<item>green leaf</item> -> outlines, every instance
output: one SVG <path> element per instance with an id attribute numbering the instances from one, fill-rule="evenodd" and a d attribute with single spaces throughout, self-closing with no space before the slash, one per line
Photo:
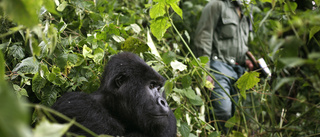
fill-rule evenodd
<path id="1" fill-rule="evenodd" d="M 1 5 L 4 11 L 11 19 L 19 24 L 24 25 L 28 27 L 32 27 L 38 24 L 39 20 L 37 11 L 38 12 L 41 6 L 42 0 L 2 0 Z"/>
<path id="2" fill-rule="evenodd" d="M 320 58 L 320 52 L 313 52 L 309 54 L 308 53 L 308 58 L 311 59 L 316 59 Z"/>
<path id="3" fill-rule="evenodd" d="M 228 120 L 227 121 L 225 124 L 225 127 L 230 128 L 232 128 L 236 123 L 236 117 L 234 116 L 232 117 Z"/>
<path id="4" fill-rule="evenodd" d="M 17 98 L 13 93 L 12 88 L 9 88 L 7 84 L 4 80 L 3 78 L 4 70 L 4 62 L 2 54 L 2 52 L 0 52 L 0 103 L 0 136 L 3 137 L 32 137 L 31 129 L 29 125 L 29 115 L 30 113 L 25 105 L 22 105 L 25 103 L 23 99 L 17 99 Z"/>
<path id="5" fill-rule="evenodd" d="M 68 2 L 64 1 L 57 7 L 57 9 L 60 13 L 61 12 L 64 10 L 67 5 L 68 7 Z"/>
<path id="6" fill-rule="evenodd" d="M 68 54 L 68 58 L 67 59 L 68 65 L 71 65 L 72 67 L 76 66 L 76 65 L 78 61 L 79 60 L 77 55 L 75 54 Z"/>
<path id="7" fill-rule="evenodd" d="M 253 87 L 260 81 L 259 77 L 259 73 L 254 71 L 250 71 L 252 72 L 245 72 L 245 74 L 240 77 L 236 83 L 238 88 L 240 89 L 240 93 L 243 98 L 246 99 L 246 90 L 247 90 Z"/>
<path id="8" fill-rule="evenodd" d="M 220 131 L 218 132 L 213 132 L 207 137 L 220 137 L 221 133 Z"/>
<path id="9" fill-rule="evenodd" d="M 175 12 L 181 17 L 182 20 L 183 18 L 182 11 L 179 6 L 175 3 L 174 3 L 170 4 L 170 5 Z"/>
<path id="10" fill-rule="evenodd" d="M 164 2 L 161 2 L 157 3 L 155 6 L 154 4 L 150 10 L 150 15 L 151 19 L 155 19 L 155 18 L 163 16 L 166 12 L 165 10 L 165 6 L 166 6 Z"/>
<path id="11" fill-rule="evenodd" d="M 75 53 L 73 54 L 77 56 L 77 62 L 73 65 L 76 66 L 80 66 L 84 61 L 84 56 L 83 55 L 78 53 Z M 71 64 L 72 63 L 74 62 L 70 60 Z M 115 53 L 114 52 L 114 54 L 115 54 Z"/>
<path id="12" fill-rule="evenodd" d="M 313 26 L 310 31 L 309 36 L 309 40 L 311 40 L 311 39 L 314 35 L 315 34 L 320 31 L 320 26 Z"/>
<path id="13" fill-rule="evenodd" d="M 32 81 L 32 91 L 39 94 L 44 86 L 45 86 L 47 82 L 45 78 L 44 80 L 43 76 L 42 78 L 39 73 L 37 73 L 33 76 Z"/>
<path id="14" fill-rule="evenodd" d="M 41 104 L 48 106 L 52 106 L 55 103 L 58 96 L 57 96 L 59 92 L 62 92 L 55 86 L 46 86 L 46 87 L 42 89 L 41 96 Z"/>
<path id="15" fill-rule="evenodd" d="M 199 137 L 197 136 L 192 133 L 190 133 L 188 137 Z"/>
<path id="16" fill-rule="evenodd" d="M 159 40 L 161 40 L 161 39 L 164 35 L 164 34 L 171 25 L 168 18 L 166 17 L 162 17 L 164 18 L 159 18 L 155 20 L 152 20 L 151 22 L 151 26 L 150 24 L 152 34 Z"/>
<path id="17" fill-rule="evenodd" d="M 233 130 L 232 133 L 234 136 L 235 137 L 245 137 L 248 136 L 244 133 L 237 131 Z"/>
<path id="18" fill-rule="evenodd" d="M 88 45 L 84 45 L 83 48 L 83 54 L 84 58 L 89 57 L 89 58 L 93 58 L 94 56 L 92 54 L 92 49 L 88 47 L 86 46 Z"/>
<path id="19" fill-rule="evenodd" d="M 48 73 L 50 73 L 46 64 L 42 63 L 40 63 L 40 75 L 43 79 L 44 78 L 48 75 L 50 74 Z"/>
<path id="20" fill-rule="evenodd" d="M 53 0 L 43 0 L 43 4 L 48 11 L 54 14 L 58 15 L 58 12 L 56 11 L 55 4 Z"/>
<path id="21" fill-rule="evenodd" d="M 192 78 L 188 75 L 184 75 L 186 76 L 183 76 L 181 80 L 183 88 L 185 88 L 190 87 L 192 83 Z"/>
<path id="22" fill-rule="evenodd" d="M 23 48 L 20 46 L 14 45 L 8 48 L 8 54 L 13 56 L 14 58 L 19 59 L 23 59 L 25 56 Z"/>
<path id="23" fill-rule="evenodd" d="M 190 130 L 188 124 L 185 122 L 181 123 L 181 124 L 179 128 L 180 134 L 181 132 L 182 137 L 188 137 L 190 133 Z"/>
<path id="24" fill-rule="evenodd" d="M 301 58 L 295 57 L 291 57 L 293 58 L 280 58 L 280 61 L 286 65 L 286 66 L 290 67 L 294 67 L 301 66 L 308 62 L 307 60 Z"/>
<path id="25" fill-rule="evenodd" d="M 8 42 L 2 43 L 0 45 L 0 50 L 5 49 L 11 44 L 11 37 Z"/>
<path id="26" fill-rule="evenodd" d="M 35 127 L 34 132 L 34 137 L 60 137 L 65 133 L 66 133 L 69 128 L 70 128 L 73 123 L 73 121 L 67 124 L 64 124 L 50 123 L 47 119 L 43 118 L 39 124 Z"/>
<path id="27" fill-rule="evenodd" d="M 193 99 L 190 99 L 190 102 L 192 105 L 199 106 L 203 105 L 203 101 L 201 97 L 197 95 L 195 95 Z"/>
<path id="28" fill-rule="evenodd" d="M 170 51 L 166 52 L 162 55 L 163 62 L 166 64 L 168 64 L 176 58 L 176 54 L 174 52 Z"/>
<path id="29" fill-rule="evenodd" d="M 52 82 L 54 85 L 58 85 L 59 86 L 65 83 L 66 82 L 66 78 L 64 77 L 62 77 L 61 73 L 61 69 L 59 67 L 53 66 L 52 67 L 52 73 L 48 74 L 47 77 L 48 81 Z"/>
<path id="30" fill-rule="evenodd" d="M 39 67 L 39 63 L 36 59 L 32 57 L 27 57 L 29 58 L 25 58 L 24 61 L 23 59 L 21 63 L 17 64 L 15 68 L 11 71 L 17 72 L 18 71 L 25 73 L 29 73 L 34 74 L 38 72 Z"/>
<path id="31" fill-rule="evenodd" d="M 168 94 L 171 93 L 173 88 L 173 84 L 172 80 L 167 80 L 164 86 L 165 87 L 165 91 L 167 95 Z"/>
<path id="32" fill-rule="evenodd" d="M 195 93 L 191 88 L 188 88 L 183 90 L 184 92 L 183 93 L 187 98 L 191 99 L 195 99 L 196 94 Z"/>
<path id="33" fill-rule="evenodd" d="M 93 59 L 95 63 L 99 63 L 104 57 L 104 50 L 100 48 L 98 48 L 94 50 L 94 55 Z"/>
<path id="34" fill-rule="evenodd" d="M 78 56 L 74 54 L 65 54 L 58 56 L 58 58 L 54 61 L 56 61 L 56 65 L 60 68 L 71 67 L 69 66 L 73 67 L 77 64 L 78 60 Z"/>
<path id="35" fill-rule="evenodd" d="M 19 85 L 13 84 L 13 89 L 14 89 L 16 93 L 19 98 L 22 96 L 24 96 L 28 97 L 28 95 L 26 89 L 20 87 Z"/>
<path id="36" fill-rule="evenodd" d="M 298 5 L 296 4 L 298 3 L 292 2 L 288 2 L 290 3 L 286 3 L 284 6 L 284 10 L 286 11 L 290 11 L 293 10 L 291 11 L 295 11 Z M 290 5 L 290 8 L 289 7 Z M 290 9 L 291 8 L 291 10 Z"/>
<path id="37" fill-rule="evenodd" d="M 63 32 L 67 27 L 68 25 L 63 21 L 61 21 L 58 25 L 59 31 L 58 32 L 59 34 Z"/>
<path id="38" fill-rule="evenodd" d="M 277 80 L 276 84 L 277 83 L 274 89 L 273 90 L 273 91 L 277 91 L 281 86 L 287 83 L 290 83 L 298 79 L 294 77 L 287 77 L 286 78 L 282 78 L 279 80 Z"/>
<path id="39" fill-rule="evenodd" d="M 53 82 L 54 82 L 55 78 L 56 78 L 56 74 L 52 73 L 49 73 L 47 76 L 48 81 Z"/>
<path id="40" fill-rule="evenodd" d="M 38 40 L 33 37 L 31 38 L 32 42 L 32 51 L 34 52 L 32 52 L 34 56 L 37 55 L 35 56 L 40 56 L 41 51 L 41 47 L 39 45 Z"/>
<path id="41" fill-rule="evenodd" d="M 64 68 L 67 64 L 67 62 L 68 54 L 64 54 L 59 56 L 58 56 L 55 61 L 57 66 L 60 68 Z"/>

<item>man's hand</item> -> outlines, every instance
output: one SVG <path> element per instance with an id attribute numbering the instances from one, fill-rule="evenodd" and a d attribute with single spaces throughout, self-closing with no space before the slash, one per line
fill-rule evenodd
<path id="1" fill-rule="evenodd" d="M 254 68 L 253 63 L 249 60 L 246 60 L 246 65 L 249 69 L 251 72 Z"/>

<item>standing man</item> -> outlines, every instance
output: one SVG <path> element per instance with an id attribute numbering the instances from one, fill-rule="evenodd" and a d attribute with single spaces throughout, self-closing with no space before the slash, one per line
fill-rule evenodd
<path id="1" fill-rule="evenodd" d="M 211 0 L 204 8 L 200 19 L 197 26 L 194 47 L 194 51 L 197 56 L 208 56 L 211 62 L 207 65 L 212 69 L 218 71 L 224 74 L 224 75 L 213 73 L 218 82 L 219 82 L 229 95 L 237 94 L 234 84 L 239 77 L 245 72 L 245 66 L 248 66 L 251 71 L 253 68 L 251 61 L 247 60 L 246 56 L 249 31 L 249 24 L 247 18 L 244 17 L 240 6 L 240 0 L 236 1 L 232 0 Z M 229 129 L 224 126 L 226 121 L 234 115 L 235 107 L 231 100 L 217 83 L 214 83 L 211 77 L 207 77 L 208 80 L 215 84 L 214 87 L 213 92 L 211 92 L 211 99 L 216 101 L 212 102 L 214 106 L 214 113 L 217 119 L 223 122 L 218 122 L 219 127 L 226 135 Z M 237 102 L 239 97 L 234 95 L 233 99 Z M 233 79 L 226 77 L 228 76 L 233 78 Z"/>

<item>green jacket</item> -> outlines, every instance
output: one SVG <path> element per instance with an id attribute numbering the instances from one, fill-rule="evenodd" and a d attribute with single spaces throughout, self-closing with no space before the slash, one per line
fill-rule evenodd
<path id="1" fill-rule="evenodd" d="M 248 50 L 247 44 L 248 40 L 249 30 L 247 19 L 242 14 L 242 18 L 239 17 L 235 7 L 229 0 L 211 0 L 204 8 L 200 19 L 197 26 L 194 44 L 194 51 L 197 56 L 207 56 L 211 58 L 211 60 L 219 60 L 226 63 L 231 64 L 237 63 L 245 67 L 245 62 L 246 56 L 245 54 Z"/>

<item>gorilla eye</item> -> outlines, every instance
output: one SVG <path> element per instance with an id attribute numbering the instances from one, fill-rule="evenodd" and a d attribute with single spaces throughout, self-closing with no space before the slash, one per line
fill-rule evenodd
<path id="1" fill-rule="evenodd" d="M 153 89 L 154 88 L 154 84 L 152 82 L 149 86 L 150 89 Z"/>
<path id="2" fill-rule="evenodd" d="M 150 89 L 152 89 L 156 87 L 156 82 L 151 82 L 149 86 Z"/>

